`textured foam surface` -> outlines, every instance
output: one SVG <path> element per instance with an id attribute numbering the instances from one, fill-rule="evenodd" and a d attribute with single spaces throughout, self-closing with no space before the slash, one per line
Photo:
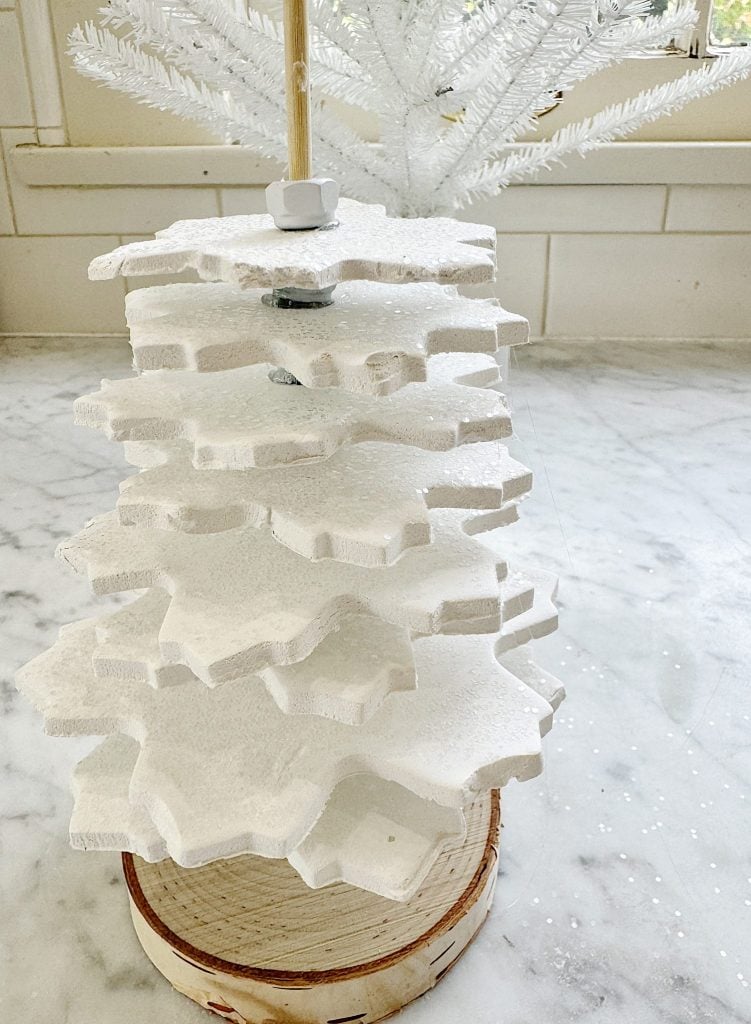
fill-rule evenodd
<path id="1" fill-rule="evenodd" d="M 306 231 L 280 231 L 269 215 L 236 216 L 180 221 L 157 233 L 154 240 L 130 243 L 94 259 L 88 270 L 92 281 L 120 276 L 169 274 L 193 267 L 204 280 L 229 282 L 244 288 L 293 287 L 317 289 L 356 279 L 394 283 L 431 281 L 450 284 L 487 282 L 494 279 L 496 230 L 486 225 L 471 224 L 447 218 L 403 219 L 386 217 L 384 207 L 344 199 L 339 202 L 337 227 Z"/>
<path id="2" fill-rule="evenodd" d="M 124 734 L 114 733 L 102 742 L 75 767 L 71 782 L 74 804 L 69 827 L 71 842 L 76 849 L 85 849 L 128 851 L 137 854 L 150 862 L 162 860 L 169 855 L 164 841 L 143 806 L 131 803 L 129 795 L 130 781 L 140 748 L 135 740 Z"/>
<path id="3" fill-rule="evenodd" d="M 363 771 L 403 786 L 418 796 L 460 810 L 481 792 L 506 784 L 512 778 L 528 779 L 540 771 L 540 732 L 549 726 L 553 708 L 538 693 L 496 661 L 494 636 L 432 637 L 414 642 L 418 689 L 396 695 L 381 706 L 363 727 L 354 727 L 320 717 L 284 715 L 263 688 L 242 678 L 213 691 L 197 683 L 155 690 L 142 682 L 100 679 L 90 666 L 97 634 L 91 620 L 64 629 L 54 647 L 31 662 L 19 675 L 18 686 L 44 716 L 49 732 L 60 735 L 126 733 L 137 740 L 141 748 L 129 786 L 129 801 L 144 807 L 176 862 L 189 866 L 246 851 L 272 857 L 288 856 L 312 830 L 338 782 Z M 111 836 L 100 837 L 97 826 L 84 841 L 89 848 L 110 844 Z"/>
<path id="4" fill-rule="evenodd" d="M 159 587 L 153 587 L 117 611 L 95 620 L 97 647 L 93 650 L 92 661 L 95 674 L 101 677 L 116 677 L 143 680 L 155 687 L 171 686 L 195 680 L 196 676 L 187 665 L 168 663 L 162 656 L 155 624 L 161 624 L 171 601 L 169 593 Z"/>
<path id="5" fill-rule="evenodd" d="M 184 371 L 156 371 L 145 376 L 102 382 L 101 391 L 79 398 L 75 404 L 76 423 L 101 429 L 110 437 L 120 441 L 187 439 L 193 443 L 193 462 L 198 468 L 237 469 L 275 465 L 328 456 L 345 443 L 380 441 L 412 445 L 430 450 L 445 450 L 470 442 L 499 439 L 510 434 L 510 419 L 500 396 L 491 389 L 454 383 L 411 384 L 389 397 L 356 396 L 334 389 L 314 389 L 276 384 L 269 380 L 265 366 L 253 366 L 206 376 Z"/>
<path id="6" fill-rule="evenodd" d="M 558 583 L 557 577 L 542 570 L 525 570 L 524 576 L 527 582 L 534 587 L 534 598 L 531 606 L 516 616 L 503 622 L 499 651 L 509 651 L 533 640 L 542 638 L 555 630 L 558 624 L 558 611 L 555 601 Z"/>
<path id="7" fill-rule="evenodd" d="M 522 646 L 504 652 L 502 643 L 496 643 L 496 653 L 501 664 L 550 704 L 554 711 L 558 709 L 566 695 L 564 686 L 556 677 L 537 664 L 532 656 L 532 652 L 530 646 Z"/>
<path id="8" fill-rule="evenodd" d="M 391 692 L 415 687 L 412 650 L 407 631 L 371 616 L 355 615 L 343 618 L 342 625 L 326 636 L 304 660 L 288 665 L 270 665 L 257 673 L 280 708 L 288 714 L 318 714 L 355 725 L 364 722 Z M 189 667 L 165 662 L 157 637 L 171 600 L 167 592 L 154 587 L 118 611 L 95 621 L 98 645 L 93 652 L 94 671 L 98 675 L 146 681 L 157 688 L 197 679 Z M 495 648 L 499 656 L 536 637 L 544 636 L 554 628 L 558 614 L 552 601 L 556 578 L 537 570 L 513 570 L 500 587 L 503 626 Z"/>
<path id="9" fill-rule="evenodd" d="M 180 533 L 120 525 L 114 512 L 94 520 L 79 534 L 59 546 L 58 555 L 80 573 L 87 573 L 96 594 L 161 585 L 173 595 L 158 638 L 164 660 L 187 665 L 204 681 L 214 683 L 275 664 L 289 664 L 305 658 L 348 615 L 367 612 L 391 623 L 423 634 L 494 632 L 502 625 L 499 581 L 506 575 L 506 564 L 481 542 L 467 535 L 460 526 L 465 513 L 437 510 L 432 513 L 433 543 L 409 549 L 395 564 L 375 570 L 333 561 L 313 563 L 276 542 L 269 528 L 246 528 L 213 535 Z M 531 603 L 532 587 L 527 587 L 526 599 Z"/>
<path id="10" fill-rule="evenodd" d="M 288 714 L 320 715 L 350 724 L 362 724 L 391 693 L 416 687 L 412 646 L 407 631 L 370 616 L 356 615 L 344 619 L 341 626 L 332 632 L 303 660 L 287 666 L 270 666 L 259 671 L 258 675 L 281 710 Z M 197 677 L 186 666 L 166 664 L 162 658 L 157 636 L 170 602 L 169 594 L 154 587 L 116 613 L 97 620 L 95 624 L 98 644 L 93 653 L 93 664 L 96 675 L 146 681 L 156 687 L 195 681 Z"/>
<path id="11" fill-rule="evenodd" d="M 465 834 L 464 814 L 458 809 L 447 807 L 418 797 L 402 786 L 366 774 L 345 778 L 335 789 L 321 817 L 308 835 L 287 859 L 311 888 L 318 888 L 341 880 L 391 899 L 406 901 L 414 895 L 439 855 L 446 847 L 462 840 Z"/>
<path id="12" fill-rule="evenodd" d="M 493 299 L 479 300 L 460 296 L 454 287 L 433 284 L 387 285 L 362 281 L 343 284 L 336 289 L 334 305 L 318 309 L 277 309 L 261 303 L 262 290 L 244 291 L 223 283 L 177 284 L 139 289 L 126 296 L 126 313 L 136 367 L 141 370 L 173 369 L 219 371 L 261 362 L 284 366 L 305 386 L 319 388 L 338 387 L 348 391 L 384 396 L 411 382 L 426 380 L 428 358 L 441 352 L 493 352 L 500 347 L 524 343 L 528 337 L 528 321 L 504 310 Z"/>
<path id="13" fill-rule="evenodd" d="M 461 840 L 466 833 L 463 812 L 421 799 L 403 787 L 363 773 L 343 779 L 335 788 L 317 824 L 287 859 L 311 888 L 318 888 L 341 880 L 390 899 L 404 901 L 412 898 L 442 850 Z M 73 776 L 74 808 L 69 829 L 73 846 L 86 849 L 93 839 L 95 849 L 108 848 L 128 850 L 153 863 L 168 856 L 167 847 L 144 807 L 129 802 L 130 781 L 138 757 L 139 745 L 127 736 L 111 735 L 78 764 Z"/>
<path id="14" fill-rule="evenodd" d="M 499 442 L 480 443 L 445 452 L 428 452 L 407 446 L 372 443 L 345 446 L 327 460 L 275 468 L 238 471 L 194 469 L 185 445 L 178 442 L 167 462 L 124 480 L 117 508 L 121 524 L 197 533 L 214 533 L 247 525 L 260 527 L 269 524 L 276 539 L 308 559 L 332 558 L 366 566 L 389 565 L 409 547 L 430 542 L 429 508 L 444 507 L 493 510 L 524 495 L 531 487 L 531 471 L 511 458 Z M 482 516 L 477 524 L 482 528 L 493 528 L 493 518 Z"/>

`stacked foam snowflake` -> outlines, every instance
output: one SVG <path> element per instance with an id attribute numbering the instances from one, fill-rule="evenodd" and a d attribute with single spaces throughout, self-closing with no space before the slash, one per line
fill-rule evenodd
<path id="1" fill-rule="evenodd" d="M 265 215 L 178 223 L 152 241 L 128 245 L 94 261 L 90 276 L 169 273 L 191 265 L 210 283 L 157 286 L 130 294 L 127 309 L 139 377 L 111 382 L 75 403 L 77 420 L 124 442 L 127 458 L 141 470 L 124 482 L 116 511 L 98 518 L 58 551 L 100 593 L 143 590 L 122 612 L 65 626 L 56 645 L 20 671 L 19 683 L 55 735 L 100 734 L 108 737 L 76 770 L 72 840 L 81 848 L 131 850 L 150 860 L 170 856 L 187 867 L 244 853 L 288 859 L 312 887 L 340 879 L 395 899 L 409 899 L 442 849 L 464 837 L 464 809 L 481 793 L 540 771 L 540 740 L 562 695 L 560 684 L 533 663 L 526 642 L 555 628 L 554 579 L 509 563 L 499 553 L 497 530 L 512 522 L 532 479 L 501 442 L 511 432 L 493 351 L 526 339 L 526 323 L 492 301 L 462 298 L 454 285 L 492 279 L 494 234 L 490 228 L 455 221 L 391 221 L 382 208 L 343 201 L 335 229 L 283 233 Z M 319 309 L 281 309 L 262 304 L 262 288 L 335 286 L 333 306 Z M 305 386 L 289 386 L 270 380 L 267 363 L 280 358 Z"/>

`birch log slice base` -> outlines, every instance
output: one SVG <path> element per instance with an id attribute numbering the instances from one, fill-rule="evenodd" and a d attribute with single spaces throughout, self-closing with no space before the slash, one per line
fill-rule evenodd
<path id="1" fill-rule="evenodd" d="M 122 855 L 135 929 L 146 954 L 176 990 L 235 1024 L 365 1024 L 385 1018 L 433 987 L 453 965 L 481 927 L 491 904 L 495 887 L 500 823 L 500 798 L 497 790 L 478 799 L 467 812 L 467 838 L 442 853 L 418 893 L 407 903 L 397 903 L 342 883 L 318 890 L 309 889 L 286 861 L 246 856 L 217 861 L 200 868 L 183 869 L 169 859 L 150 864 L 131 854 Z"/>

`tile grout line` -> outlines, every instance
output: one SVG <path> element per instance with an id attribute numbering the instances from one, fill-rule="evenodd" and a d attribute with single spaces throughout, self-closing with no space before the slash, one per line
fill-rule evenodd
<path id="1" fill-rule="evenodd" d="M 58 338 L 70 338 L 95 339 L 99 338 L 118 339 L 128 339 L 128 333 L 105 332 L 101 331 L 88 333 L 84 332 L 66 332 L 56 331 L 52 332 L 16 331 L 10 332 L 0 331 L 0 339 L 35 339 Z"/>
<path id="2" fill-rule="evenodd" d="M 551 344 L 572 345 L 586 344 L 594 346 L 604 343 L 635 343 L 651 345 L 664 343 L 673 345 L 686 344 L 694 345 L 715 344 L 747 346 L 751 340 L 751 336 L 694 336 L 688 338 L 684 335 L 623 335 L 619 336 L 601 335 L 547 335 L 535 334 L 530 336 L 531 341 L 544 341 Z M 124 332 L 38 331 L 0 331 L 0 339 L 47 338 L 128 338 L 128 334 Z"/>
<path id="3" fill-rule="evenodd" d="M 60 108 L 62 122 L 61 126 L 66 147 L 69 143 L 68 120 L 66 102 L 63 88 L 61 72 L 61 65 L 57 55 L 59 53 L 58 40 L 54 20 L 52 13 L 52 0 L 44 0 L 47 13 L 47 19 L 49 27 L 50 40 L 55 57 L 54 66 L 58 97 Z"/>
<path id="4" fill-rule="evenodd" d="M 548 234 L 546 238 L 543 295 L 541 318 L 541 335 L 545 338 L 547 330 L 548 309 L 550 270 L 550 261 L 552 245 L 552 234 Z"/>
<path id="5" fill-rule="evenodd" d="M 11 217 L 11 224 L 14 234 L 6 237 L 19 237 L 17 223 L 14 201 L 10 186 L 10 182 L 7 170 L 3 141 L 4 141 L 3 135 L 4 129 L 0 129 L 0 184 L 4 184 L 6 191 Z"/>
<path id="6" fill-rule="evenodd" d="M 27 44 L 25 26 L 20 6 L 17 3 L 13 9 L 21 47 L 21 54 L 23 66 L 24 79 L 33 121 L 33 129 L 36 133 L 37 129 L 38 117 L 36 106 L 36 100 L 31 82 L 31 75 L 29 53 L 29 48 Z M 39 145 L 38 134 L 35 141 Z"/>
<path id="7" fill-rule="evenodd" d="M 54 19 L 52 15 L 51 0 L 44 0 L 47 7 L 49 25 L 52 45 L 56 57 L 55 62 L 55 70 L 58 87 L 58 93 L 62 118 L 62 127 L 66 146 L 70 145 L 69 123 L 66 100 L 62 84 L 61 68 L 60 61 L 58 56 L 60 52 L 59 42 Z"/>
<path id="8" fill-rule="evenodd" d="M 733 238 L 751 235 L 751 223 L 749 227 L 734 229 L 724 226 L 709 228 L 673 228 L 667 231 L 664 226 L 657 229 L 647 230 L 574 230 L 539 229 L 526 231 L 516 229 L 503 231 L 496 229 L 496 233 L 499 240 L 511 237 L 545 237 L 548 241 L 555 237 L 622 238 L 658 238 L 665 235 L 686 237 L 691 236 L 729 237 Z M 125 229 L 112 227 L 95 229 L 80 228 L 74 231 L 45 232 L 41 231 L 15 231 L 19 237 L 43 237 L 54 238 L 120 235 L 133 238 L 142 235 L 153 234 L 155 229 L 143 225 L 139 225 Z M 36 130 L 2 126 L 0 133 Z M 216 197 L 220 216 L 224 216 L 224 202 Z M 10 196 L 10 184 L 7 165 L 3 155 L 3 162 Z M 116 191 L 121 188 L 132 190 L 132 186 L 115 186 L 105 191 Z M 89 191 L 86 189 L 72 189 L 68 186 L 60 186 L 61 189 L 76 191 Z M 221 189 L 205 186 L 204 188 L 220 193 Z M 32 186 L 28 188 L 32 191 L 36 188 Z"/>
<path id="9" fill-rule="evenodd" d="M 544 237 L 549 241 L 558 237 L 578 238 L 582 237 L 598 239 L 608 237 L 615 240 L 622 238 L 638 238 L 653 239 L 665 236 L 673 238 L 686 238 L 691 237 L 736 239 L 751 236 L 751 228 L 740 230 L 733 230 L 722 228 L 700 230 L 690 229 L 673 229 L 669 231 L 622 231 L 618 232 L 588 231 L 562 231 L 498 232 L 498 238 L 503 239 L 509 237 Z M 0 235 L 0 237 L 37 238 L 71 238 L 120 236 L 131 240 L 140 238 L 144 235 L 154 234 L 154 229 L 141 227 L 125 230 L 114 228 L 95 230 L 80 229 L 74 232 L 16 232 L 12 235 Z M 0 164 L 4 165 L 4 161 L 0 158 Z"/>
<path id="10" fill-rule="evenodd" d="M 127 276 L 120 275 L 124 290 L 123 306 L 127 303 L 127 298 L 131 291 L 130 280 Z M 120 234 L 116 235 L 118 246 L 128 244 L 127 240 L 128 236 L 126 235 Z M 140 239 L 140 236 L 136 237 Z"/>

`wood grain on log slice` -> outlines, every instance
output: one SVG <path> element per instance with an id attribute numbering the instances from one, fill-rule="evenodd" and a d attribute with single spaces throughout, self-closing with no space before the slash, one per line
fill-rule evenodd
<path id="1" fill-rule="evenodd" d="M 122 855 L 136 933 L 148 957 L 177 990 L 236 1024 L 368 1024 L 386 1017 L 434 986 L 457 960 L 484 922 L 494 894 L 500 823 L 500 798 L 497 790 L 479 799 L 467 813 L 467 839 L 442 853 L 419 892 L 408 903 L 396 903 L 341 883 L 319 890 L 309 890 L 287 862 L 247 856 L 214 862 L 201 868 L 183 869 L 168 859 L 152 865 L 131 854 Z"/>

